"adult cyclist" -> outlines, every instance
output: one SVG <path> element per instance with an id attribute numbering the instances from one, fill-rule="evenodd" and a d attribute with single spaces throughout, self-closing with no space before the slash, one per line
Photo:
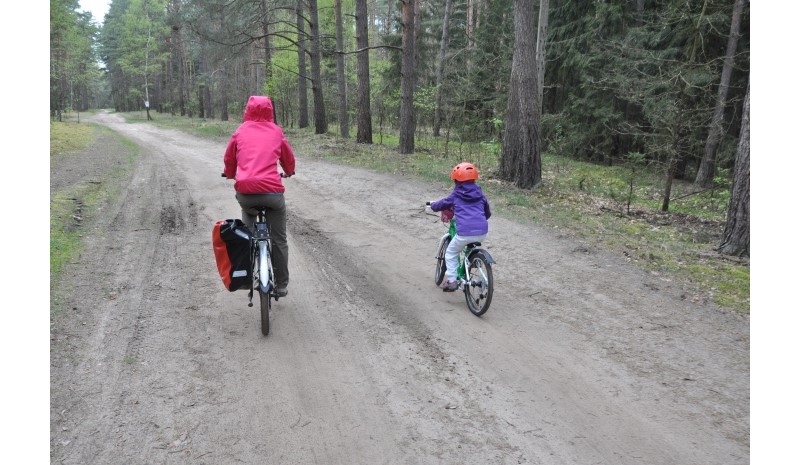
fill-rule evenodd
<path id="1" fill-rule="evenodd" d="M 234 187 L 236 198 L 241 207 L 243 222 L 253 231 L 257 210 L 253 207 L 267 207 L 266 219 L 269 223 L 272 241 L 272 262 L 275 274 L 276 292 L 279 298 L 288 295 L 289 274 L 288 267 L 288 246 L 286 230 L 286 206 L 284 196 L 285 188 L 281 178 L 294 175 L 296 161 L 293 151 L 282 130 L 274 121 L 274 109 L 270 98 L 266 96 L 250 96 L 245 108 L 242 123 L 231 135 L 224 156 L 224 174 L 227 179 L 235 179 Z M 283 176 L 278 169 L 278 164 L 283 169 Z"/>

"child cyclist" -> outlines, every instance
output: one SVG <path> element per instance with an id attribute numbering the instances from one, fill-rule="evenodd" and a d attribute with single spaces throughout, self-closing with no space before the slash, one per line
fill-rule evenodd
<path id="1" fill-rule="evenodd" d="M 441 211 L 448 213 L 456 219 L 456 235 L 452 239 L 445 253 L 446 268 L 445 281 L 441 286 L 444 292 L 454 292 L 458 287 L 457 272 L 459 252 L 469 243 L 483 241 L 488 233 L 488 220 L 491 215 L 489 203 L 481 189 L 475 182 L 479 176 L 477 168 L 473 164 L 466 162 L 462 162 L 455 166 L 451 173 L 451 179 L 456 183 L 451 193 L 445 198 L 430 203 L 431 209 L 436 212 Z"/>

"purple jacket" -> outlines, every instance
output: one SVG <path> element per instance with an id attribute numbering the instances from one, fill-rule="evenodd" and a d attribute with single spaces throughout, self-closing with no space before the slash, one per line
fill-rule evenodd
<path id="1" fill-rule="evenodd" d="M 456 231 L 459 236 L 472 236 L 488 234 L 488 219 L 491 215 L 490 207 L 487 199 L 478 185 L 473 182 L 457 182 L 453 190 L 446 198 L 431 203 L 431 210 L 438 211 L 449 209 L 454 209 L 456 224 Z"/>

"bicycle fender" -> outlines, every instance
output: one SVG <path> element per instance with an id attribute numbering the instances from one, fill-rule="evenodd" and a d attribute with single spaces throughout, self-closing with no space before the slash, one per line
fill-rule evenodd
<path id="1" fill-rule="evenodd" d="M 483 255 L 484 259 L 487 263 L 493 264 L 497 263 L 486 249 L 478 248 L 476 248 L 471 251 L 468 258 L 471 259 L 474 255 L 479 254 Z"/>

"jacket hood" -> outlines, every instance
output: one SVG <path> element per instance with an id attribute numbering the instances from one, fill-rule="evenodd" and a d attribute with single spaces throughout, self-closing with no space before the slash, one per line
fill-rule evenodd
<path id="1" fill-rule="evenodd" d="M 454 194 L 460 198 L 465 201 L 470 202 L 476 201 L 482 199 L 483 195 L 481 188 L 473 182 L 460 182 L 455 185 Z"/>
<path id="2" fill-rule="evenodd" d="M 243 121 L 270 122 L 274 122 L 274 118 L 273 105 L 270 98 L 266 96 L 250 96 L 244 112 Z"/>

